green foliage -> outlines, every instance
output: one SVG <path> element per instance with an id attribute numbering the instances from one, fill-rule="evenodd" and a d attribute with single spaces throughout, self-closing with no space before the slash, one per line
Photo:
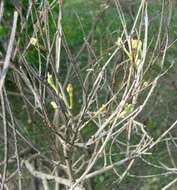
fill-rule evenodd
<path id="1" fill-rule="evenodd" d="M 8 29 L 5 27 L 0 25 L 0 37 L 1 39 L 5 37 L 6 37 Z"/>

